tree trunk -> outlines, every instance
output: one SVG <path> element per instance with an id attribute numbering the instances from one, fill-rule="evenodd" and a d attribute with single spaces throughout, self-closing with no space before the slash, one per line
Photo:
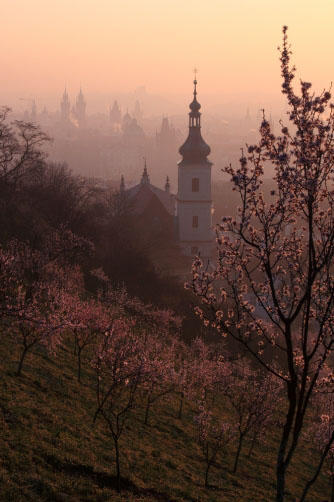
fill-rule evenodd
<path id="1" fill-rule="evenodd" d="M 81 347 L 78 346 L 78 354 L 77 352 L 78 360 L 78 375 L 77 373 L 78 382 L 81 383 Z"/>
<path id="2" fill-rule="evenodd" d="M 114 436 L 115 451 L 116 469 L 116 482 L 117 492 L 120 492 L 121 486 L 120 464 L 119 451 L 118 442 L 118 438 Z"/>
<path id="3" fill-rule="evenodd" d="M 207 488 L 209 486 L 208 479 L 209 470 L 211 466 L 213 459 L 209 460 L 209 446 L 210 445 L 206 444 L 205 453 L 206 463 L 207 465 L 205 475 L 205 488 Z"/>
<path id="4" fill-rule="evenodd" d="M 306 484 L 302 495 L 300 499 L 300 502 L 304 502 L 306 500 L 306 496 L 311 486 L 314 484 L 318 477 L 321 471 L 323 464 L 330 449 L 333 443 L 334 439 L 334 432 L 332 432 L 332 435 L 330 440 L 327 444 L 325 449 L 322 454 L 321 459 L 316 470 L 314 475 Z M 333 496 L 333 491 L 334 475 L 331 476 L 332 489 L 331 496 Z"/>
<path id="5" fill-rule="evenodd" d="M 285 469 L 282 465 L 282 467 L 277 467 L 277 502 L 284 502 L 285 488 Z"/>
<path id="6" fill-rule="evenodd" d="M 334 502 L 334 476 L 332 473 L 331 478 L 331 502 Z"/>
<path id="7" fill-rule="evenodd" d="M 288 412 L 286 418 L 278 451 L 276 468 L 277 488 L 276 502 L 284 502 L 285 494 L 285 477 L 287 468 L 290 460 L 289 459 L 285 460 L 286 451 L 288 446 L 290 435 L 293 429 L 293 424 L 296 407 L 296 394 L 297 384 L 294 378 L 293 383 L 288 381 L 287 386 L 289 405 Z M 290 446 L 290 459 L 292 454 L 292 446 Z M 295 445 L 297 444 L 295 440 Z"/>
<path id="8" fill-rule="evenodd" d="M 208 463 L 207 466 L 205 474 L 205 488 L 207 488 L 209 486 L 208 479 L 209 470 L 211 465 L 212 464 Z"/>
<path id="9" fill-rule="evenodd" d="M 277 479 L 277 502 L 284 502 L 285 494 L 285 483 L 286 465 L 284 462 L 284 455 L 286 448 L 287 441 L 285 437 L 281 442 L 278 454 L 276 471 Z M 283 436 L 285 436 L 285 430 L 283 431 Z"/>
<path id="10" fill-rule="evenodd" d="M 249 458 L 251 455 L 255 444 L 256 438 L 256 437 L 254 434 L 252 441 L 251 440 L 251 444 L 247 457 Z"/>
<path id="11" fill-rule="evenodd" d="M 244 436 L 241 434 L 239 437 L 239 441 L 234 464 L 233 471 L 234 475 L 237 471 L 238 463 L 241 450 Z"/>
<path id="12" fill-rule="evenodd" d="M 178 419 L 182 419 L 182 415 L 183 405 L 184 396 L 182 393 L 182 396 L 180 400 L 179 410 L 178 415 Z"/>
<path id="13" fill-rule="evenodd" d="M 145 422 L 144 420 L 145 425 L 149 425 L 148 420 L 149 413 L 150 407 L 149 400 L 148 400 L 145 413 Z"/>
<path id="14" fill-rule="evenodd" d="M 16 376 L 21 376 L 22 372 L 22 368 L 25 357 L 29 349 L 28 347 L 24 347 L 24 349 L 21 356 L 18 367 L 16 374 Z"/>

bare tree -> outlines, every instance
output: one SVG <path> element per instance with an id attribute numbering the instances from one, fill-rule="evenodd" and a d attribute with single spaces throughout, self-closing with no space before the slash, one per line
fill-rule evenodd
<path id="1" fill-rule="evenodd" d="M 42 147 L 51 139 L 37 125 L 17 120 L 12 122 L 8 122 L 8 115 L 11 110 L 7 107 L 0 107 L 0 181 L 6 185 L 9 185 L 15 188 L 28 177 L 38 174 L 45 165 L 46 154 Z"/>

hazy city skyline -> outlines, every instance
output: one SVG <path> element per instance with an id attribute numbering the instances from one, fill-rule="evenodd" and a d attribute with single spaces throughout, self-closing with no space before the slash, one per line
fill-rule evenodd
<path id="1" fill-rule="evenodd" d="M 334 4 L 328 0 L 320 0 L 314 10 L 314 2 L 295 0 L 292 4 L 286 0 L 279 2 L 237 0 L 232 3 L 219 0 L 185 2 L 144 0 L 140 2 L 129 0 L 100 0 L 94 3 L 88 0 L 66 2 L 62 0 L 55 2 L 36 0 L 0 0 L 1 11 L 0 28 L 3 50 L 1 57 L 3 70 L 0 76 L 0 85 L 3 103 L 18 105 L 20 98 L 33 99 L 54 109 L 58 108 L 59 98 L 66 84 L 69 94 L 75 97 L 81 84 L 91 106 L 90 112 L 103 111 L 108 102 L 108 97 L 130 93 L 144 85 L 149 95 L 159 95 L 166 98 L 165 113 L 172 111 L 188 97 L 193 68 L 198 66 L 201 97 L 204 106 L 208 109 L 218 104 L 242 102 L 254 107 L 258 104 L 273 109 L 280 106 L 280 72 L 277 48 L 281 41 L 281 29 L 283 24 L 289 25 L 289 38 L 293 48 L 293 60 L 298 61 L 297 76 L 314 83 L 316 90 L 328 86 L 333 79 L 333 73 L 327 59 L 334 49 L 334 38 L 329 36 L 334 10 Z"/>

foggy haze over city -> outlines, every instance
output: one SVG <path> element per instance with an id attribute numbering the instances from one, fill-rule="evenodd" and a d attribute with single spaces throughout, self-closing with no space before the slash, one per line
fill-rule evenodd
<path id="1" fill-rule="evenodd" d="M 0 502 L 334 502 L 334 102 L 332 85 L 334 74 L 334 0 L 18 0 L 0 0 Z"/>
<path id="2" fill-rule="evenodd" d="M 241 146 L 255 139 L 263 109 L 273 125 L 285 116 L 286 108 L 279 90 L 280 72 L 277 49 L 282 24 L 292 25 L 291 40 L 298 65 L 315 86 L 332 81 L 331 67 L 326 64 L 326 58 L 334 49 L 326 36 L 326 26 L 331 16 L 321 17 L 321 8 L 314 12 L 312 1 L 290 3 L 286 0 L 277 3 L 260 0 L 253 2 L 239 0 L 232 3 L 213 0 L 204 5 L 198 0 L 191 2 L 117 1 L 102 0 L 93 5 L 91 1 L 51 2 L 17 0 L 13 2 L 1 0 L 1 36 L 6 50 L 1 54 L 3 71 L 0 76 L 1 101 L 12 108 L 16 118 L 28 117 L 34 105 L 33 116 L 55 140 L 50 150 L 51 160 L 68 162 L 75 173 L 118 180 L 123 173 L 131 182 L 137 181 L 142 169 L 143 157 L 147 158 L 153 182 L 162 184 L 166 173 L 175 184 L 177 151 L 187 133 L 187 113 L 192 91 L 193 69 L 198 66 L 199 93 L 203 109 L 202 131 L 212 147 L 212 157 L 215 164 L 213 179 L 222 179 L 221 170 L 227 163 L 238 161 Z M 66 86 L 72 111 L 81 87 L 85 101 L 85 129 L 99 157 L 105 159 L 93 166 L 84 165 L 79 155 L 70 157 L 62 143 L 60 128 L 56 126 L 60 113 L 60 103 Z M 106 137 L 111 134 L 108 116 L 116 100 L 123 117 L 127 112 L 132 116 L 137 101 L 140 107 L 139 129 L 132 155 L 121 154 L 112 159 L 106 151 Z M 169 144 L 168 162 L 155 143 L 156 134 L 160 131 L 163 118 L 167 118 L 175 133 L 175 142 Z M 72 152 L 81 147 L 79 143 L 73 145 Z M 72 130 L 71 141 L 75 143 L 75 134 Z M 72 113 L 73 127 L 78 126 Z M 302 5 L 303 15 L 298 15 Z M 332 3 L 323 1 L 324 6 Z"/>
<path id="3" fill-rule="evenodd" d="M 286 0 L 275 2 L 238 0 L 234 2 L 212 0 L 204 4 L 200 0 L 180 2 L 173 0 L 166 2 L 147 0 L 139 2 L 131 0 L 100 0 L 94 4 L 89 0 L 66 2 L 62 0 L 55 2 L 36 0 L 1 0 L 1 37 L 6 51 L 2 52 L 1 94 L 11 105 L 20 97 L 35 98 L 54 111 L 58 101 L 57 97 L 66 84 L 70 93 L 75 93 L 81 84 L 88 95 L 92 113 L 103 110 L 103 100 L 112 93 L 131 93 L 138 87 L 145 86 L 149 94 L 160 95 L 180 106 L 188 96 L 189 76 L 196 65 L 200 70 L 203 100 L 210 106 L 232 102 L 249 103 L 253 108 L 256 104 L 278 107 L 278 96 L 275 91 L 280 81 L 276 49 L 280 42 L 280 30 L 284 23 L 291 27 L 290 38 L 299 69 L 316 87 L 332 80 L 332 73 L 326 62 L 333 49 L 333 42 L 327 36 L 334 7 L 329 0 L 321 0 L 316 10 L 311 0 L 290 2 Z M 173 111 L 165 109 L 161 113 Z"/>

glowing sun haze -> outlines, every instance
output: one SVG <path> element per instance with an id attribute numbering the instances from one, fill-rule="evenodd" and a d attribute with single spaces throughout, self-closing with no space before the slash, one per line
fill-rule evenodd
<path id="1" fill-rule="evenodd" d="M 0 88 L 3 102 L 16 99 L 22 95 L 44 96 L 54 94 L 58 97 L 66 84 L 70 91 L 77 92 L 80 82 L 87 93 L 132 92 L 138 85 L 144 85 L 149 93 L 188 95 L 194 66 L 198 67 L 201 94 L 221 99 L 248 99 L 264 95 L 275 96 L 279 95 L 280 75 L 277 47 L 281 42 L 281 29 L 283 24 L 287 24 L 295 60 L 301 78 L 314 82 L 316 89 L 329 86 L 333 78 L 334 37 L 332 27 L 334 16 L 334 2 L 330 0 L 279 0 L 94 0 L 0 0 L 0 20 L 1 56 Z"/>

